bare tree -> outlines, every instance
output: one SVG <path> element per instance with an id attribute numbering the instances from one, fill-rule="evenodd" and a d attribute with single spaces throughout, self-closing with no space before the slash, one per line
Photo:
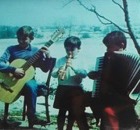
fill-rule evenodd
<path id="1" fill-rule="evenodd" d="M 79 4 L 87 10 L 94 13 L 97 17 L 99 21 L 103 24 L 107 25 L 111 24 L 110 25 L 112 24 L 113 25 L 123 32 L 128 34 L 132 40 L 136 49 L 139 55 L 140 53 L 140 47 L 135 35 L 133 30 L 132 29 L 132 28 L 129 17 L 128 5 L 127 0 L 122 0 L 122 5 L 117 2 L 114 0 L 112 0 L 113 3 L 120 7 L 121 11 L 122 10 L 124 14 L 124 20 L 126 24 L 127 29 L 123 29 L 122 27 L 118 25 L 114 22 L 108 18 L 102 15 L 96 10 L 96 6 L 92 4 L 91 3 L 91 7 L 90 8 L 83 3 L 82 0 L 78 0 L 76 1 L 80 3 Z M 70 3 L 74 1 L 75 0 L 69 0 L 69 2 L 65 5 L 63 6 L 65 6 Z"/>

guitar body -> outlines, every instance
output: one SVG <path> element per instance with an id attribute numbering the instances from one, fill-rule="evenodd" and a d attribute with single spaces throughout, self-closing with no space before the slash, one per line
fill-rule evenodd
<path id="1" fill-rule="evenodd" d="M 11 103 L 18 99 L 19 98 L 21 89 L 24 87 L 25 83 L 33 78 L 35 74 L 35 70 L 33 66 L 30 66 L 25 72 L 25 73 L 24 77 L 23 77 L 19 79 L 18 79 L 11 74 L 7 73 L 4 73 L 0 72 L 0 79 L 3 80 L 0 84 L 0 101 L 7 103 Z M 24 63 L 25 65 L 26 60 L 21 59 L 17 59 L 13 61 L 13 63 L 12 61 L 10 65 L 17 68 L 21 68 Z"/>

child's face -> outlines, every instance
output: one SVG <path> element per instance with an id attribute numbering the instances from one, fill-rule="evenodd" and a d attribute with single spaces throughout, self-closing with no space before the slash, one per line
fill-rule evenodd
<path id="1" fill-rule="evenodd" d="M 77 56 L 79 52 L 79 49 L 76 47 L 72 48 L 70 47 L 66 47 L 65 49 L 68 56 L 71 55 L 72 55 L 73 58 Z"/>
<path id="2" fill-rule="evenodd" d="M 123 48 L 114 44 L 111 44 L 111 45 L 107 47 L 107 51 L 110 52 L 119 51 L 123 51 Z"/>
<path id="3" fill-rule="evenodd" d="M 31 42 L 31 38 L 29 36 L 23 35 L 23 36 L 18 38 L 19 46 L 23 48 L 23 49 L 27 47 Z"/>

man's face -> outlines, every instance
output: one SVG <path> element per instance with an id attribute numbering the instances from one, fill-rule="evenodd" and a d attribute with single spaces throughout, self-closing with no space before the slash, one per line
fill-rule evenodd
<path id="1" fill-rule="evenodd" d="M 77 47 L 71 48 L 73 47 L 65 47 L 66 52 L 69 57 L 70 54 L 73 58 L 77 56 L 79 52 L 79 49 Z"/>
<path id="2" fill-rule="evenodd" d="M 30 37 L 26 35 L 24 35 L 19 37 L 18 38 L 19 46 L 24 49 L 27 47 L 28 47 L 28 46 L 31 42 L 32 41 Z"/>

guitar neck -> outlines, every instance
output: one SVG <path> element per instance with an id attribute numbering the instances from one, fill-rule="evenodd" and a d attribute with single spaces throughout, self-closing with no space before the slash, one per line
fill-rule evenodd
<path id="1" fill-rule="evenodd" d="M 40 53 L 42 53 L 40 48 L 39 51 L 36 53 L 28 60 L 26 62 L 22 67 L 24 71 L 25 71 L 37 61 L 40 57 Z M 53 41 L 51 40 L 50 39 L 47 43 L 46 41 L 44 46 L 49 47 L 53 44 Z"/>
<path id="2" fill-rule="evenodd" d="M 49 47 L 54 43 L 52 40 L 50 40 L 44 44 L 44 46 Z"/>

